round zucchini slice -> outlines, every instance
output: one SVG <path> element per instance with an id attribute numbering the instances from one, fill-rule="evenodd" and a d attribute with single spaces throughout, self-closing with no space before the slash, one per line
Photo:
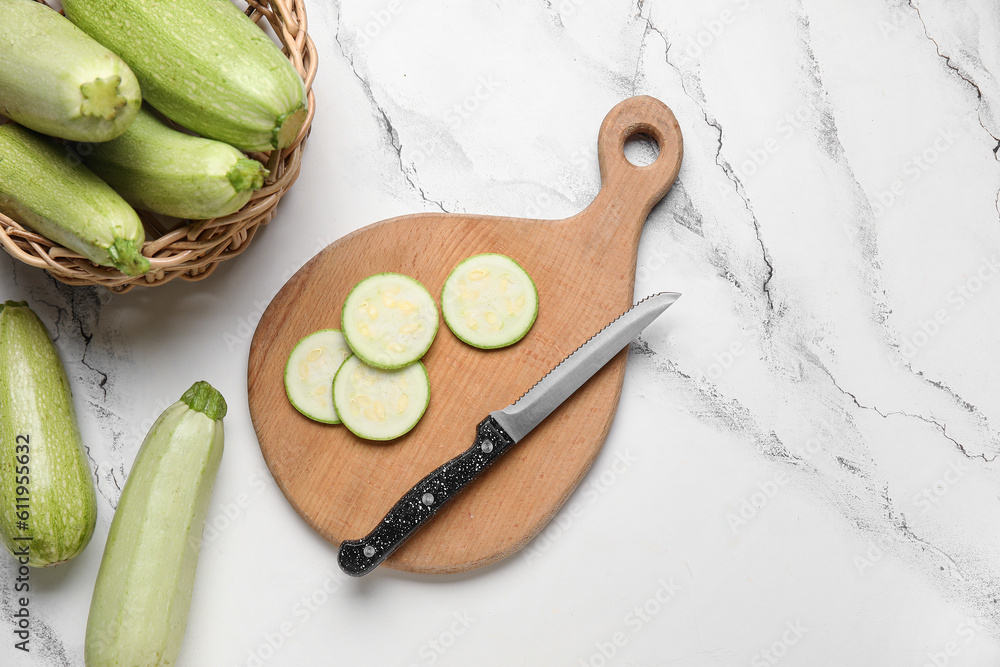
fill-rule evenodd
<path id="1" fill-rule="evenodd" d="M 488 349 L 508 346 L 523 338 L 535 321 L 538 308 L 538 296 L 534 282 L 516 261 L 504 255 L 489 253 L 474 256 L 460 262 L 446 280 L 442 290 L 441 303 L 443 317 L 448 326 L 459 339 L 477 348 Z"/>
<path id="2" fill-rule="evenodd" d="M 311 333 L 298 342 L 290 354 L 285 368 L 284 381 L 287 396 L 290 402 L 300 413 L 313 420 L 324 423 L 336 424 L 341 423 L 333 404 L 333 396 L 332 387 L 333 379 L 341 365 L 352 354 L 341 332 L 335 329 L 325 329 Z"/>
<path id="3" fill-rule="evenodd" d="M 422 284 L 410 277 L 395 273 L 380 273 L 364 279 L 353 288 L 345 301 L 342 312 L 342 330 L 350 348 L 365 364 L 383 369 L 398 369 L 411 364 L 421 358 L 430 347 L 438 328 L 438 312 L 432 296 Z"/>
<path id="4" fill-rule="evenodd" d="M 385 370 L 372 367 L 366 364 L 357 356 L 351 356 L 342 364 L 333 382 L 333 401 L 338 415 L 344 425 L 354 434 L 364 439 L 380 441 L 392 440 L 405 434 L 415 426 L 428 406 L 430 395 L 428 375 L 422 363 L 418 362 L 397 370 Z"/>

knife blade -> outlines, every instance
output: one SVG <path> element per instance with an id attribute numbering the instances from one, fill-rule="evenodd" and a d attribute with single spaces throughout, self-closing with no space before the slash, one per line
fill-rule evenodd
<path id="1" fill-rule="evenodd" d="M 345 540 L 338 550 L 338 564 L 350 576 L 362 576 L 370 572 L 385 560 L 442 507 L 548 416 L 665 310 L 679 298 L 679 293 L 662 292 L 643 299 L 585 342 L 543 377 L 514 403 L 501 410 L 493 411 L 478 424 L 475 442 L 470 448 L 428 474 L 405 494 L 366 537 L 356 540 Z"/>

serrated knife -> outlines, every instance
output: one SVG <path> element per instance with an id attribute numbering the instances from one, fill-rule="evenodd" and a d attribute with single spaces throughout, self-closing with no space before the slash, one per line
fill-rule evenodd
<path id="1" fill-rule="evenodd" d="M 338 561 L 341 569 L 350 576 L 362 576 L 370 572 L 387 558 L 448 502 L 512 447 L 526 436 L 664 311 L 680 297 L 678 293 L 662 292 L 643 299 L 584 343 L 543 377 L 519 399 L 504 409 L 492 412 L 478 424 L 475 442 L 470 448 L 431 472 L 406 493 L 367 536 L 358 540 L 346 540 L 339 546 Z"/>

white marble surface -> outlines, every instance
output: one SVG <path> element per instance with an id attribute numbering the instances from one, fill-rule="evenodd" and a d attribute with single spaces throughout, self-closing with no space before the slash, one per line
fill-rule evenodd
<path id="1" fill-rule="evenodd" d="M 320 51 L 319 108 L 301 179 L 249 251 L 200 284 L 179 283 L 117 297 L 97 289 L 67 289 L 41 272 L 0 259 L 2 297 L 28 300 L 59 338 L 98 478 L 100 515 L 93 544 L 72 564 L 33 574 L 31 654 L 15 652 L 11 630 L 13 560 L 0 554 L 0 664 L 36 667 L 80 665 L 89 596 L 120 487 L 150 421 L 196 379 L 208 379 L 228 397 L 227 439 L 180 666 L 628 665 L 633 667 L 761 665 L 1000 665 L 1000 482 L 1000 403 L 1000 241 L 997 148 L 1000 144 L 1000 9 L 990 0 L 723 0 L 695 3 L 666 0 L 329 1 L 309 0 L 311 30 Z M 621 99 L 645 92 L 671 105 L 685 134 L 686 153 L 678 182 L 645 224 L 636 295 L 669 288 L 685 295 L 634 347 L 617 420 L 596 466 L 551 526 L 520 555 L 462 576 L 422 577 L 381 570 L 364 580 L 347 580 L 336 572 L 335 552 L 290 509 L 266 471 L 248 417 L 245 381 L 249 336 L 262 309 L 284 281 L 317 250 L 348 231 L 393 215 L 431 209 L 559 219 L 583 208 L 599 189 L 594 137 L 604 114 Z"/>

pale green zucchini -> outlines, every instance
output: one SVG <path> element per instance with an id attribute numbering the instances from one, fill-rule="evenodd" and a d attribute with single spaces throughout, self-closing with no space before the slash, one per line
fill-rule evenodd
<path id="1" fill-rule="evenodd" d="M 477 348 L 490 349 L 508 346 L 524 337 L 535 321 L 538 309 L 538 296 L 535 284 L 522 267 L 512 258 L 497 253 L 486 253 L 467 258 L 458 264 L 446 280 L 442 289 L 441 302 L 442 314 L 447 325 L 460 340 Z"/>
<path id="2" fill-rule="evenodd" d="M 400 437 L 414 428 L 428 407 L 430 396 L 429 378 L 426 369 L 420 361 L 400 369 L 384 370 L 369 366 L 356 356 L 350 356 L 339 368 L 333 382 L 333 402 L 339 419 L 354 434 L 367 440 L 386 441 Z"/>
<path id="3" fill-rule="evenodd" d="M 371 366 L 388 370 L 402 368 L 420 359 L 428 350 L 436 335 L 438 327 L 438 312 L 432 296 L 420 282 L 406 275 L 386 272 L 370 276 L 356 284 L 347 297 L 342 308 L 342 332 L 352 351 L 365 363 Z"/>
<path id="4" fill-rule="evenodd" d="M 102 180 L 46 139 L 16 124 L 8 123 L 0 127 L 0 211 L 45 237 L 77 252 L 99 265 L 114 266 L 127 275 L 140 275 L 149 270 L 149 261 L 141 254 L 144 232 L 142 224 L 134 210 Z"/>
<path id="5" fill-rule="evenodd" d="M 321 423 L 339 424 L 340 420 L 334 407 L 332 387 L 334 378 L 341 365 L 352 353 L 340 330 L 324 329 L 312 333 L 301 339 L 292 350 L 287 361 L 284 376 L 285 393 L 293 407 L 305 416 Z"/>
<path id="6" fill-rule="evenodd" d="M 239 210 L 247 203 L 253 191 L 261 187 L 268 172 L 261 163 L 248 158 L 228 144 L 178 132 L 163 123 L 144 107 L 125 133 L 113 141 L 94 145 L 85 163 L 127 201 L 137 208 L 181 218 L 204 219 L 224 216 Z"/>
<path id="7" fill-rule="evenodd" d="M 168 118 L 206 137 L 222 141 L 244 150 L 268 150 L 290 145 L 306 119 L 306 93 L 301 77 L 268 36 L 228 0 L 62 0 L 66 15 L 72 22 L 125 60 L 139 78 L 144 98 Z"/>
<path id="8" fill-rule="evenodd" d="M 30 566 L 38 567 L 58 564 L 77 556 L 90 541 L 95 528 L 96 504 L 94 485 L 77 425 L 71 393 L 66 374 L 44 325 L 24 302 L 8 301 L 0 307 L 0 504 L 0 537 L 7 548 Z"/>
<path id="9" fill-rule="evenodd" d="M 121 134 L 134 118 L 141 104 L 140 88 L 136 77 L 123 60 L 90 37 L 57 12 L 33 0 L 0 0 L 0 113 L 39 132 L 75 141 L 96 142 L 107 141 Z"/>
<path id="10" fill-rule="evenodd" d="M 187 621 L 203 527 L 223 450 L 223 420 L 227 407 L 222 395 L 206 382 L 197 382 L 173 405 L 166 409 L 152 426 L 132 466 L 110 528 L 91 603 L 85 641 L 85 662 L 88 667 L 160 667 L 174 664 L 181 647 Z"/>

